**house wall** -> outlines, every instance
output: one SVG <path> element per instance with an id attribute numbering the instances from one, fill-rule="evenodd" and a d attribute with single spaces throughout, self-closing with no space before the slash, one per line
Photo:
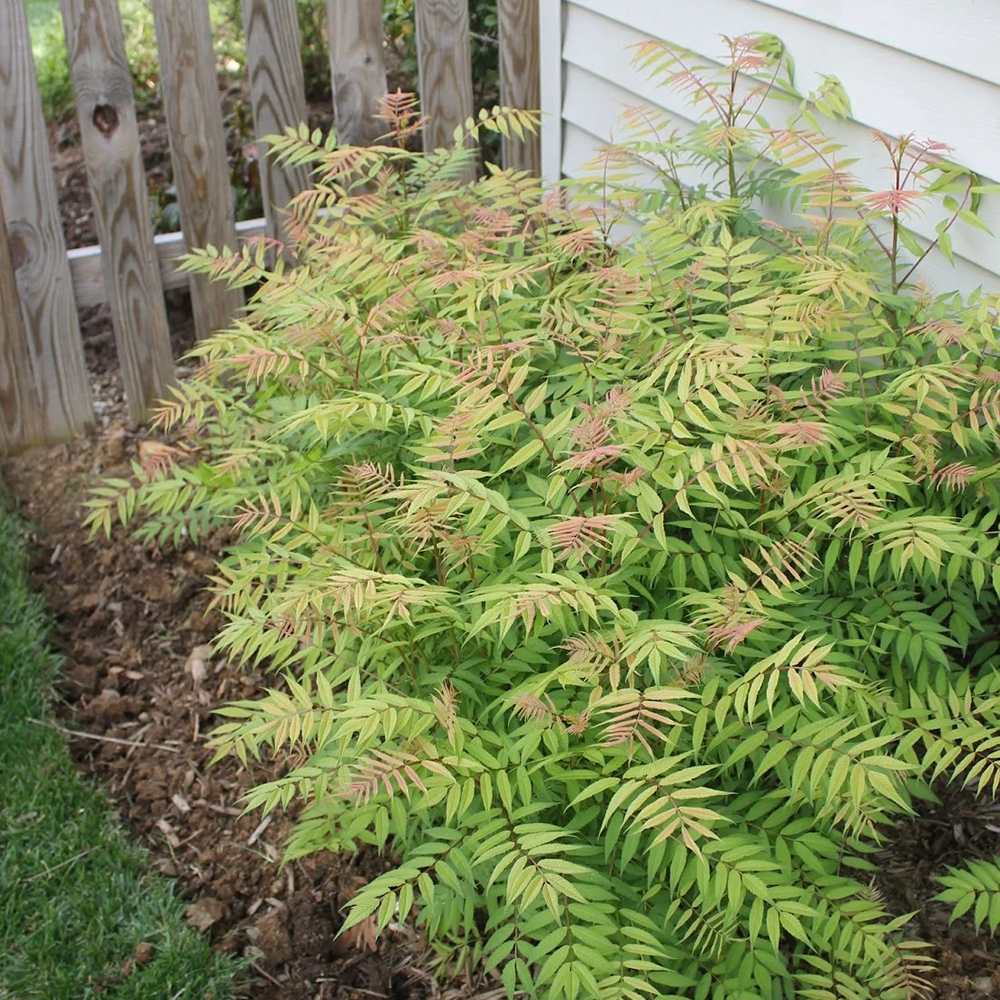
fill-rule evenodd
<path id="1" fill-rule="evenodd" d="M 954 147 L 953 158 L 977 172 L 984 181 L 1000 179 L 1000 5 L 993 0 L 626 0 L 540 0 L 543 132 L 542 165 L 546 180 L 578 175 L 600 146 L 617 137 L 619 117 L 624 106 L 646 103 L 667 111 L 679 128 L 689 127 L 696 115 L 687 96 L 654 83 L 632 65 L 630 46 L 652 37 L 671 41 L 709 59 L 721 59 L 721 35 L 768 32 L 780 37 L 795 60 L 796 84 L 802 93 L 815 89 L 824 73 L 839 77 L 852 103 L 852 120 L 831 125 L 830 131 L 858 161 L 852 168 L 864 183 L 877 190 L 889 186 L 879 147 L 872 141 L 871 130 L 936 139 Z M 921 268 L 921 276 L 940 289 L 982 287 L 1000 292 L 1000 194 L 985 196 L 980 215 L 997 237 L 992 237 L 959 221 L 952 231 L 956 267 L 934 253 Z M 916 231 L 932 239 L 939 214 L 931 213 L 908 220 Z"/>

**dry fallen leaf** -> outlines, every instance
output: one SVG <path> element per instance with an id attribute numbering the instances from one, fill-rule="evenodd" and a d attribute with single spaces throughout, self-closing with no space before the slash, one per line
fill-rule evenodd
<path id="1" fill-rule="evenodd" d="M 247 841 L 247 846 L 253 846 L 257 841 L 273 820 L 273 814 L 272 814 L 265 817 L 252 833 Z"/>
<path id="2" fill-rule="evenodd" d="M 378 924 L 376 918 L 372 915 L 362 920 L 340 935 L 340 939 L 347 945 L 350 950 L 359 951 L 376 951 L 378 947 Z"/>
<path id="3" fill-rule="evenodd" d="M 156 826 L 163 834 L 169 845 L 173 848 L 177 848 L 180 844 L 180 839 L 176 834 L 175 829 L 165 820 L 161 818 L 156 821 Z"/>
<path id="4" fill-rule="evenodd" d="M 376 951 L 378 947 L 378 926 L 376 917 L 372 915 L 356 924 L 352 927 L 338 935 L 334 943 L 334 950 L 339 954 L 348 954 L 352 952 Z M 358 876 L 353 876 L 342 889 L 342 899 L 346 901 L 352 898 L 366 883 L 364 879 Z"/>
<path id="5" fill-rule="evenodd" d="M 135 949 L 133 956 L 135 963 L 141 966 L 146 964 L 152 959 L 154 952 L 154 947 L 151 943 L 143 941 L 138 943 Z"/>
<path id="6" fill-rule="evenodd" d="M 185 670 L 192 678 L 195 685 L 199 686 L 207 674 L 211 659 L 212 647 L 207 644 L 202 644 L 192 648 L 185 665 Z"/>
<path id="7" fill-rule="evenodd" d="M 206 931 L 225 916 L 226 908 L 224 902 L 212 897 L 204 897 L 189 905 L 185 910 L 185 918 L 190 925 L 201 931 Z"/>

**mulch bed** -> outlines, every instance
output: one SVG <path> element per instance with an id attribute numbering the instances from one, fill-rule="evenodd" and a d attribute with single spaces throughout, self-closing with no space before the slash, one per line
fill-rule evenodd
<path id="1" fill-rule="evenodd" d="M 935 788 L 941 804 L 921 808 L 917 816 L 898 825 L 892 832 L 892 839 L 878 858 L 879 870 L 876 886 L 894 913 L 914 913 L 909 934 L 935 946 L 932 954 L 939 966 L 931 978 L 935 988 L 933 996 L 945 1000 L 975 1000 L 979 998 L 1000 998 L 1000 943 L 985 934 L 977 934 L 968 918 L 949 925 L 950 907 L 931 900 L 941 888 L 935 878 L 951 866 L 960 866 L 975 858 L 994 858 L 1000 855 L 1000 804 L 986 796 L 977 799 L 970 791 L 942 784 Z"/>
<path id="2" fill-rule="evenodd" d="M 99 434 L 66 446 L 37 451 L 7 462 L 3 474 L 8 488 L 34 530 L 32 576 L 55 615 L 57 642 L 66 660 L 55 709 L 80 769 L 98 778 L 123 820 L 149 850 L 156 869 L 178 880 L 180 892 L 191 900 L 186 917 L 221 949 L 251 961 L 247 994 L 256 1000 L 382 997 L 403 1000 L 448 996 L 465 998 L 476 992 L 471 982 L 442 989 L 429 975 L 430 956 L 414 928 L 392 926 L 375 951 L 368 951 L 361 935 L 336 938 L 347 898 L 391 862 L 368 852 L 351 858 L 321 854 L 281 867 L 278 859 L 294 818 L 287 813 L 242 815 L 239 798 L 251 787 L 280 773 L 266 763 L 245 768 L 231 758 L 210 767 L 204 736 L 213 727 L 212 710 L 224 701 L 259 695 L 268 681 L 262 673 L 245 673 L 213 657 L 209 644 L 221 621 L 207 610 L 206 575 L 213 569 L 213 551 L 201 546 L 168 551 L 140 545 L 120 531 L 111 540 L 89 539 L 81 524 L 80 501 L 99 475 L 126 475 L 142 435 L 130 432 L 120 418 L 121 404 L 113 398 L 106 403 Z"/>
<path id="3" fill-rule="evenodd" d="M 35 531 L 32 574 L 56 617 L 58 642 L 66 659 L 57 710 L 77 764 L 100 781 L 122 818 L 149 850 L 157 870 L 178 880 L 180 892 L 191 900 L 187 918 L 223 950 L 245 956 L 251 963 L 246 995 L 259 1000 L 292 1000 L 375 997 L 396 1000 L 470 997 L 491 986 L 485 982 L 438 985 L 430 973 L 431 955 L 413 927 L 393 925 L 375 951 L 368 951 L 362 935 L 337 938 L 345 900 L 391 862 L 368 851 L 352 858 L 321 854 L 281 867 L 278 859 L 295 814 L 241 815 L 240 798 L 250 787 L 281 772 L 265 763 L 245 768 L 230 758 L 210 767 L 203 737 L 212 727 L 212 709 L 229 700 L 255 697 L 268 685 L 265 674 L 244 672 L 213 658 L 209 643 L 220 624 L 204 589 L 216 553 L 203 545 L 168 551 L 141 545 L 119 530 L 111 540 L 89 538 L 81 525 L 81 502 L 100 475 L 126 475 L 144 434 L 127 429 L 111 377 L 96 386 L 100 401 L 100 430 L 90 438 L 8 460 L 2 470 L 6 485 Z M 949 927 L 946 907 L 929 901 L 938 888 L 933 876 L 970 858 L 1000 855 L 1000 805 L 942 787 L 942 804 L 901 825 L 879 862 L 878 888 L 894 912 L 916 912 L 911 933 L 935 944 L 935 996 L 943 1000 L 1000 997 L 1000 953 L 995 942 L 963 920 Z"/>

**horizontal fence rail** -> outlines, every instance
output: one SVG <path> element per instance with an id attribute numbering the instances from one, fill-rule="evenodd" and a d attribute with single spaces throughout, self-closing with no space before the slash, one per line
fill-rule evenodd
<path id="1" fill-rule="evenodd" d="M 182 231 L 153 236 L 140 152 L 134 99 L 117 0 L 60 0 L 64 31 L 99 244 L 66 251 L 23 0 L 0 0 L 0 229 L 0 452 L 68 440 L 94 426 L 94 414 L 78 316 L 80 308 L 108 303 L 130 418 L 137 423 L 175 378 L 163 290 L 189 288 L 197 338 L 227 325 L 243 306 L 243 293 L 178 270 L 178 258 L 196 246 L 235 246 L 241 239 L 281 234 L 284 207 L 310 182 L 306 171 L 260 158 L 264 218 L 235 223 L 210 21 L 205 0 L 153 0 L 163 105 Z M 385 130 L 374 116 L 386 86 L 381 0 L 326 0 L 335 128 L 342 143 L 368 143 Z M 305 120 L 306 110 L 296 0 L 241 0 L 250 98 L 256 140 Z M 473 113 L 468 0 L 414 0 L 421 104 L 428 118 L 423 141 L 430 148 L 450 144 L 455 127 Z M 501 103 L 526 109 L 539 107 L 538 0 L 498 0 Z M 524 140 L 503 139 L 502 164 L 538 173 L 540 158 L 537 137 Z"/>

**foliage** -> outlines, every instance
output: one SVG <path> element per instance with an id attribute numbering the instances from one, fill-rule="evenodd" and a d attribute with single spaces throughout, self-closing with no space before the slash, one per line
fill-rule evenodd
<path id="1" fill-rule="evenodd" d="M 59 119 L 73 111 L 73 97 L 62 21 L 57 0 L 26 0 L 37 77 L 45 115 L 48 120 Z M 151 6 L 148 0 L 118 0 L 125 37 L 125 46 L 138 104 L 142 109 L 156 98 L 159 75 L 158 53 Z M 234 61 L 242 66 L 244 52 L 240 27 L 239 0 L 211 0 L 210 6 L 215 34 L 214 42 L 221 70 Z"/>
<path id="2" fill-rule="evenodd" d="M 183 922 L 182 905 L 162 878 L 150 874 L 147 856 L 124 838 L 100 795 L 81 780 L 59 733 L 39 723 L 47 717 L 48 690 L 59 665 L 47 644 L 48 621 L 40 602 L 28 588 L 25 544 L 19 526 L 7 510 L 0 506 L 0 767 L 4 776 L 0 818 L 0 996 L 31 1000 L 79 1000 L 99 996 L 114 1000 L 147 1000 L 151 997 L 184 996 L 220 1000 L 230 995 L 235 966 Z M 154 945 L 153 959 L 122 976 L 122 968 L 143 940 Z"/>
<path id="3" fill-rule="evenodd" d="M 660 42 L 641 47 L 638 60 L 707 107 L 708 121 L 685 136 L 637 109 L 629 142 L 607 149 L 568 205 L 527 175 L 493 170 L 473 185 L 459 183 L 467 133 L 529 127 L 529 116 L 499 109 L 457 131 L 455 149 L 421 156 L 405 148 L 418 111 L 404 96 L 385 104 L 398 144 L 355 150 L 304 130 L 273 139 L 278 156 L 315 167 L 316 187 L 292 205 L 289 243 L 197 252 L 188 267 L 254 289 L 246 317 L 195 349 L 203 367 L 158 413 L 181 437 L 91 500 L 94 528 L 137 517 L 140 536 L 160 543 L 227 530 L 231 544 L 214 580 L 222 654 L 275 671 L 267 697 L 222 708 L 216 751 L 289 762 L 287 773 L 249 796 L 264 811 L 307 802 L 287 856 L 391 843 L 402 861 L 355 896 L 345 926 L 416 918 L 447 961 L 483 961 L 513 991 L 541 997 L 897 998 L 925 996 L 928 959 L 873 889 L 875 854 L 894 821 L 946 780 L 994 793 L 1000 783 L 996 434 L 1000 421 L 996 295 L 932 295 L 914 282 L 926 250 L 905 221 L 912 204 L 942 205 L 939 250 L 985 190 L 930 142 L 879 138 L 892 163 L 893 189 L 868 193 L 850 175 L 844 153 L 818 130 L 821 115 L 844 113 L 847 100 L 832 77 L 812 96 L 796 94 L 791 60 L 774 38 L 732 39 L 722 79 Z M 799 223 L 768 221 L 762 204 L 799 212 Z"/>
<path id="4" fill-rule="evenodd" d="M 26 0 L 26 9 L 31 37 L 37 79 L 46 118 L 60 117 L 72 109 L 73 98 L 59 8 L 57 0 Z"/>
<path id="5" fill-rule="evenodd" d="M 941 901 L 953 904 L 952 921 L 970 911 L 976 928 L 988 925 L 991 934 L 1000 926 L 1000 859 L 990 861 L 972 860 L 965 869 L 951 869 L 947 874 L 940 876 L 939 880 L 945 887 L 937 897 Z"/>

